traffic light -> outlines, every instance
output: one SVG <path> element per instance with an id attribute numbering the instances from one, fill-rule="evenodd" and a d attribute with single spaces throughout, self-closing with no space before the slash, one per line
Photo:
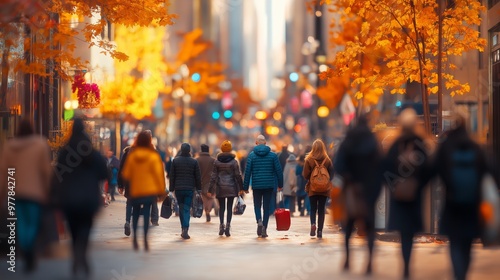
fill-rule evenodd
<path id="1" fill-rule="evenodd" d="M 230 119 L 233 115 L 233 112 L 230 110 L 225 110 L 223 114 L 226 119 Z"/>
<path id="2" fill-rule="evenodd" d="M 220 113 L 216 111 L 212 113 L 212 117 L 215 121 L 216 120 L 220 119 Z"/>

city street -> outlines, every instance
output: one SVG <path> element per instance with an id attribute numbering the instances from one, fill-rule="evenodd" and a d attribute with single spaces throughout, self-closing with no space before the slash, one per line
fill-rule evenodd
<path id="1" fill-rule="evenodd" d="M 327 225 L 322 240 L 309 237 L 309 218 L 299 217 L 292 218 L 292 229 L 287 232 L 278 232 L 273 229 L 276 225 L 272 216 L 268 239 L 257 238 L 252 205 L 248 202 L 244 216 L 234 216 L 232 224 L 232 237 L 218 237 L 218 221 L 213 217 L 211 223 L 206 223 L 204 217 L 200 219 L 191 219 L 190 240 L 185 241 L 180 238 L 180 225 L 177 216 L 167 220 L 160 218 L 160 226 L 150 228 L 150 253 L 145 253 L 142 249 L 142 242 L 139 242 L 141 250 L 137 253 L 132 250 L 131 238 L 123 235 L 123 226 L 125 205 L 123 197 L 119 196 L 116 201 L 101 211 L 93 232 L 91 258 L 94 279 L 118 280 L 161 279 L 284 279 L 292 280 L 313 279 L 365 279 L 363 275 L 366 253 L 363 239 L 357 237 L 353 238 L 352 273 L 343 273 L 341 269 L 343 258 L 343 234 L 334 231 L 332 225 Z M 424 244 L 420 243 L 415 246 L 412 271 L 415 279 L 452 279 L 447 244 Z M 22 271 L 22 260 L 18 265 L 16 273 L 8 272 L 6 261 L 1 262 L 0 279 L 71 279 L 67 247 L 68 240 L 64 240 L 60 248 L 58 256 L 40 261 L 38 269 L 34 275 L 26 276 Z M 398 243 L 377 241 L 374 264 L 374 275 L 371 279 L 399 279 L 401 259 Z M 475 244 L 473 251 L 473 261 L 469 279 L 500 279 L 500 268 L 498 261 L 500 254 L 500 249 L 483 249 L 481 244 Z"/>

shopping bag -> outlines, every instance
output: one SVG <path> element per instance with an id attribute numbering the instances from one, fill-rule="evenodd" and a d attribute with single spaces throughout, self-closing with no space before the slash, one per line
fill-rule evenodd
<path id="1" fill-rule="evenodd" d="M 200 218 L 203 214 L 203 201 L 200 192 L 196 191 L 195 190 L 193 197 L 193 199 L 191 207 L 191 212 L 193 217 L 196 218 Z"/>
<path id="2" fill-rule="evenodd" d="M 482 227 L 482 233 L 481 237 L 483 244 L 485 247 L 497 245 L 500 245 L 500 199 L 497 186 L 494 179 L 490 174 L 486 174 L 483 178 L 481 185 L 481 192 L 482 200 L 480 206 L 480 212 Z"/>
<path id="3" fill-rule="evenodd" d="M 280 191 L 277 194 L 277 200 L 276 205 L 280 208 L 276 208 L 274 215 L 275 215 L 277 231 L 288 231 L 291 225 L 291 216 L 290 211 L 289 209 L 285 209 L 283 205 L 283 193 L 284 192 Z"/>
<path id="4" fill-rule="evenodd" d="M 244 212 L 246 208 L 246 205 L 244 201 L 242 196 L 238 196 L 236 205 L 235 206 L 233 210 L 233 214 L 236 215 L 243 215 Z"/>
<path id="5" fill-rule="evenodd" d="M 172 196 L 170 193 L 163 201 L 161 208 L 161 212 L 160 215 L 162 218 L 169 219 L 171 216 L 173 212 L 172 207 Z"/>

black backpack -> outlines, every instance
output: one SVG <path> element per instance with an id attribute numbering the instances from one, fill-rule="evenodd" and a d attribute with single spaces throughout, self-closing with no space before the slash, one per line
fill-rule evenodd
<path id="1" fill-rule="evenodd" d="M 451 171 L 450 176 L 451 180 L 451 184 L 450 188 L 451 196 L 450 198 L 455 204 L 468 205 L 476 203 L 478 198 L 477 185 L 479 182 L 479 176 L 477 168 L 477 154 L 475 150 L 471 149 L 457 149 L 451 153 L 451 163 L 450 167 Z"/>

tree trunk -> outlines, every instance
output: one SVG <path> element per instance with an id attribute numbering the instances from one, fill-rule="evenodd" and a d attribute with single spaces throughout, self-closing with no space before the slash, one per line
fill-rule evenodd
<path id="1" fill-rule="evenodd" d="M 10 47 L 5 47 L 4 50 L 2 57 L 2 61 L 1 65 L 2 71 L 1 70 L 2 75 L 1 79 L 0 96 L 0 110 L 8 110 L 7 106 L 6 101 L 8 85 L 8 80 L 9 66 L 8 59 L 10 51 Z"/>

